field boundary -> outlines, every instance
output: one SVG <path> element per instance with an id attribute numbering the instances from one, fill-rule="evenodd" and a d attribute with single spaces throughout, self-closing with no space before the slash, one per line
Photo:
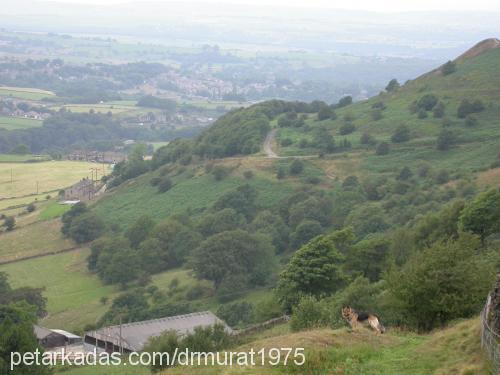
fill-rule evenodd
<path id="1" fill-rule="evenodd" d="M 489 314 L 489 310 L 491 303 L 491 296 L 488 296 L 488 299 L 481 313 L 481 345 L 483 349 L 486 353 L 490 359 L 492 364 L 492 373 L 496 374 L 500 373 L 500 335 L 494 331 L 494 329 L 489 325 L 488 318 Z"/>
<path id="2" fill-rule="evenodd" d="M 52 251 L 44 253 L 14 259 L 2 261 L 0 261 L 0 266 L 9 264 L 16 263 L 23 261 L 40 258 L 48 256 L 57 255 L 74 251 L 76 251 L 83 248 L 81 247 L 76 246 L 74 247 L 68 248 L 56 251 Z"/>

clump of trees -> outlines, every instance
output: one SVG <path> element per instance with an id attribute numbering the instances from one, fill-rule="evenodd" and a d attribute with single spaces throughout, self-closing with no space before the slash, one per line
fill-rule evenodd
<path id="1" fill-rule="evenodd" d="M 174 111 L 176 107 L 176 103 L 174 100 L 161 98 L 150 95 L 147 95 L 140 98 L 137 102 L 136 106 L 161 109 L 167 111 Z"/>
<path id="2" fill-rule="evenodd" d="M 62 223 L 61 231 L 65 236 L 70 237 L 78 243 L 84 243 L 92 241 L 101 235 L 104 230 L 104 224 L 100 218 L 88 209 L 84 203 L 80 202 L 72 206 L 71 209 L 64 214 L 61 219 Z"/>
<path id="3" fill-rule="evenodd" d="M 391 141 L 394 143 L 399 143 L 406 142 L 410 140 L 410 129 L 405 125 L 400 125 L 394 132 L 392 136 L 391 137 Z"/>
<path id="4" fill-rule="evenodd" d="M 478 100 L 471 101 L 467 99 L 463 99 L 457 109 L 457 116 L 460 118 L 465 118 L 469 115 L 483 111 L 485 107 L 481 100 L 477 99 Z"/>

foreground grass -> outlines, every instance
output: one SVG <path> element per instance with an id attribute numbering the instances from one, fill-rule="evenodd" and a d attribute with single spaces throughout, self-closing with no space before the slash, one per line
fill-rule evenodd
<path id="1" fill-rule="evenodd" d="M 253 341 L 231 351 L 248 351 L 251 347 L 255 350 L 286 347 L 305 348 L 306 361 L 303 366 L 292 365 L 244 367 L 206 367 L 174 368 L 165 371 L 161 374 L 274 374 L 337 374 L 390 375 L 409 374 L 416 375 L 439 374 L 490 374 L 489 363 L 483 355 L 480 345 L 479 319 L 472 319 L 455 324 L 445 329 L 426 335 L 392 332 L 378 336 L 367 330 L 351 333 L 346 329 L 336 330 L 324 329 L 292 333 L 282 332 L 282 328 L 276 327 L 271 331 L 273 335 L 269 336 L 264 332 Z"/>
<path id="2" fill-rule="evenodd" d="M 91 175 L 90 168 L 95 167 L 95 163 L 66 161 L 48 161 L 50 162 L 28 163 L 0 163 L 0 198 L 17 197 L 37 193 L 37 182 L 39 193 L 52 191 L 69 186 L 77 182 L 83 178 Z"/>

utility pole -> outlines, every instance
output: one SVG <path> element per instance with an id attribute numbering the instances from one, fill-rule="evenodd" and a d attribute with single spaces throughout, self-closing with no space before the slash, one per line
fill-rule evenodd
<path id="1" fill-rule="evenodd" d="M 122 314 L 120 314 L 119 327 L 119 350 L 121 355 L 123 355 L 122 340 Z"/>

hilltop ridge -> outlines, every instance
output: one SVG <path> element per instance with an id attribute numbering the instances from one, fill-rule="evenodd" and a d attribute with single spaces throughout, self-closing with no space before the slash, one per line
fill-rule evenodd
<path id="1" fill-rule="evenodd" d="M 455 59 L 455 61 L 461 60 L 465 58 L 475 57 L 487 51 L 500 47 L 500 40 L 497 38 L 488 38 L 478 43 L 468 50 Z"/>

